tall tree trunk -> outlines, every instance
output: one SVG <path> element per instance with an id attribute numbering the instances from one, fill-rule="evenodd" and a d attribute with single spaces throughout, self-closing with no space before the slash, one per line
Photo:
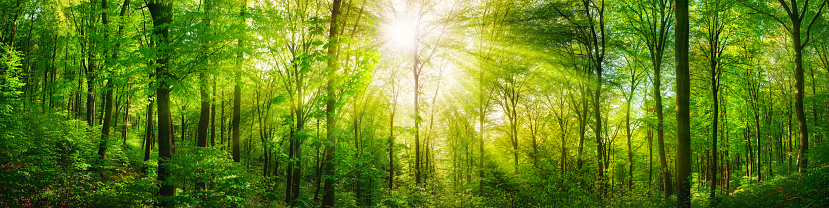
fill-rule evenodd
<path id="1" fill-rule="evenodd" d="M 199 76 L 200 105 L 200 117 L 197 129 L 197 146 L 202 148 L 207 147 L 207 139 L 210 111 L 209 97 L 207 91 L 207 80 L 206 76 L 204 72 L 207 69 L 203 69 L 199 72 Z M 199 189 L 204 190 L 206 187 L 206 183 L 203 181 L 198 181 L 196 185 Z M 208 10 L 209 6 L 206 6 L 206 10 Z M 207 3 L 208 5 L 211 3 Z"/>
<path id="2" fill-rule="evenodd" d="M 585 140 L 587 122 L 588 106 L 587 94 L 583 86 L 580 86 L 580 91 L 582 94 L 580 99 L 582 103 L 579 107 L 582 107 L 581 111 L 576 111 L 577 119 L 579 123 L 579 141 L 577 149 L 577 171 L 581 172 L 583 165 L 583 148 Z M 578 107 L 575 108 L 578 109 Z"/>
<path id="3" fill-rule="evenodd" d="M 761 160 L 762 156 L 761 151 L 762 150 L 761 145 L 759 118 L 759 99 L 756 98 L 757 94 L 755 94 L 754 109 L 754 123 L 756 147 L 757 152 L 756 153 L 756 161 L 755 166 L 757 181 L 760 182 L 761 180 L 762 165 Z M 757 89 L 756 93 L 759 93 L 760 89 Z"/>
<path id="4" fill-rule="evenodd" d="M 599 61 L 599 65 L 596 70 L 597 78 L 597 85 L 594 96 L 593 108 L 594 114 L 594 118 L 596 122 L 595 130 L 597 147 L 597 159 L 598 167 L 597 169 L 598 173 L 600 190 L 600 194 L 603 198 L 606 193 L 607 189 L 607 179 L 605 178 L 606 164 L 602 162 L 605 155 L 604 140 L 602 136 L 602 120 L 600 111 L 600 107 L 602 86 L 602 76 L 601 61 Z"/>
<path id="5" fill-rule="evenodd" d="M 792 16 L 793 28 L 792 32 L 795 56 L 795 110 L 798 123 L 800 140 L 800 147 L 797 160 L 798 168 L 798 172 L 803 173 L 807 172 L 808 163 L 808 159 L 806 155 L 808 151 L 809 142 L 808 139 L 808 126 L 805 116 L 804 105 L 803 101 L 804 97 L 804 77 L 802 53 L 804 46 L 801 41 L 801 36 L 800 34 L 802 17 L 796 17 L 797 13 L 797 7 L 796 3 L 793 8 L 794 10 Z"/>
<path id="6" fill-rule="evenodd" d="M 213 95 L 209 97 L 211 97 L 211 105 L 210 132 L 210 139 L 211 147 L 215 147 L 216 143 L 215 144 L 216 128 L 216 98 L 217 89 L 216 91 L 217 80 L 215 75 L 214 77 L 212 89 Z"/>
<path id="7" fill-rule="evenodd" d="M 157 206 L 166 207 L 170 205 L 170 200 L 165 197 L 175 196 L 175 187 L 173 183 L 168 182 L 171 173 L 167 166 L 168 161 L 170 160 L 172 155 L 171 146 L 171 124 L 170 99 L 169 95 L 170 87 L 168 83 L 170 75 L 168 70 L 168 66 L 170 51 L 166 46 L 169 42 L 169 30 L 168 25 L 172 20 L 172 2 L 151 1 L 146 4 L 153 18 L 154 34 L 162 39 L 157 41 L 160 57 L 156 59 L 156 73 L 161 79 L 156 80 L 159 84 L 156 90 L 158 113 L 159 131 L 159 155 L 158 174 L 157 179 L 160 185 L 159 194 L 161 198 L 158 202 Z"/>
<path id="8" fill-rule="evenodd" d="M 673 186 L 671 180 L 671 175 L 668 169 L 667 157 L 665 149 L 664 141 L 663 114 L 662 95 L 661 90 L 661 64 L 657 63 L 654 67 L 655 72 L 654 77 L 654 94 L 655 108 L 657 119 L 656 129 L 657 133 L 657 141 L 659 157 L 660 166 L 659 170 L 662 175 L 663 185 L 664 196 L 667 197 L 673 195 Z"/>
<path id="9" fill-rule="evenodd" d="M 225 100 L 226 102 L 224 90 L 222 90 L 221 95 L 222 95 L 221 100 L 220 126 L 219 130 L 220 136 L 220 149 L 223 150 L 225 149 L 225 142 L 224 144 L 225 138 L 225 133 L 227 129 L 225 127 L 226 120 L 225 117 Z"/>
<path id="10" fill-rule="evenodd" d="M 241 161 L 240 142 L 240 128 L 241 94 L 241 88 L 240 84 L 241 80 L 242 61 L 243 55 L 240 50 L 236 55 L 236 71 L 234 74 L 233 108 L 231 124 L 232 148 L 232 156 L 233 160 L 237 163 Z M 243 1 L 241 5 L 240 12 L 240 20 L 243 24 L 245 20 L 245 9 L 247 5 L 247 1 Z M 241 50 L 243 47 L 243 42 L 241 39 L 237 39 L 237 47 Z"/>
<path id="11" fill-rule="evenodd" d="M 711 85 L 713 104 L 712 132 L 712 146 L 713 156 L 710 168 L 712 185 L 710 191 L 710 198 L 711 200 L 715 199 L 717 182 L 717 176 L 718 168 L 717 170 L 718 160 L 718 143 L 717 145 L 719 110 L 719 100 L 718 96 L 719 86 L 719 75 L 717 69 L 717 60 L 714 58 L 712 58 L 710 68 L 711 66 Z"/>
<path id="12" fill-rule="evenodd" d="M 122 123 L 122 138 L 123 140 L 121 145 L 126 146 L 127 137 L 130 124 L 130 115 L 131 99 L 131 95 L 130 95 L 132 87 L 131 84 L 127 83 L 129 86 L 126 93 L 128 93 L 125 98 L 126 100 L 124 113 L 124 117 Z"/>
<path id="13" fill-rule="evenodd" d="M 200 89 L 199 87 L 200 99 L 200 114 L 196 136 L 197 134 L 197 147 L 207 147 L 208 128 L 210 116 L 210 107 L 209 98 L 207 91 L 207 78 L 203 70 L 199 74 L 199 81 Z"/>
<path id="14" fill-rule="evenodd" d="M 149 103 L 147 107 L 147 125 L 145 129 L 146 131 L 144 141 L 144 160 L 145 162 L 149 160 L 151 155 L 152 147 L 154 143 L 153 116 L 154 99 L 152 99 L 152 95 L 150 95 L 148 99 Z"/>
<path id="15" fill-rule="evenodd" d="M 689 49 L 689 27 L 688 0 L 675 0 L 675 16 L 676 20 L 675 37 L 676 82 L 677 136 L 676 165 L 678 185 L 678 207 L 690 207 L 691 201 L 691 195 L 690 191 L 691 185 L 691 159 L 690 122 L 690 113 L 689 109 L 690 97 L 690 78 L 688 57 Z"/>
<path id="16" fill-rule="evenodd" d="M 114 86 L 112 78 L 108 78 L 105 87 L 104 109 L 104 114 L 102 130 L 101 140 L 99 144 L 98 154 L 101 160 L 105 160 L 106 152 L 107 148 L 109 144 L 109 138 L 111 131 L 112 116 L 113 104 L 113 90 Z M 101 0 L 101 8 L 102 12 L 101 17 L 104 30 L 103 40 L 106 41 L 108 38 L 108 34 L 107 30 L 108 24 L 107 0 Z M 104 53 L 104 58 L 101 62 L 102 69 L 107 70 L 107 66 L 106 57 L 107 50 L 105 48 Z M 117 50 L 113 52 L 117 55 Z"/>
<path id="17" fill-rule="evenodd" d="M 653 153 L 653 130 L 652 125 L 648 124 L 647 136 L 649 153 L 648 162 L 648 187 L 650 188 L 651 185 L 653 181 Z"/>
<path id="18" fill-rule="evenodd" d="M 419 101 L 419 78 L 420 72 L 419 68 L 420 62 L 418 52 L 418 45 L 419 39 L 416 37 L 420 34 L 417 34 L 417 30 L 415 30 L 415 36 L 413 48 L 413 63 L 412 68 L 414 79 L 414 115 L 415 137 L 415 183 L 419 186 L 421 179 L 421 163 L 420 136 L 419 132 L 420 126 Z"/>
<path id="19" fill-rule="evenodd" d="M 627 153 L 628 159 L 628 179 L 627 183 L 629 193 L 632 189 L 633 181 L 633 155 L 631 141 L 631 136 L 630 113 L 630 107 L 631 99 L 633 98 L 633 94 L 631 92 L 631 94 L 626 101 L 626 116 L 625 120 L 626 130 L 627 145 L 628 155 Z"/>
<path id="20" fill-rule="evenodd" d="M 208 126 L 210 119 L 210 97 L 208 94 L 208 80 L 205 71 L 209 69 L 205 68 L 200 69 L 198 74 L 200 101 L 200 116 L 197 129 L 197 147 L 207 147 Z M 207 31 L 209 31 L 211 22 L 209 15 L 212 5 L 212 1 L 204 1 L 204 11 L 206 16 L 203 21 L 205 22 L 205 27 Z M 209 47 L 209 42 L 203 42 L 201 49 L 204 54 L 208 53 Z M 209 60 L 208 63 L 209 66 Z"/>
<path id="21" fill-rule="evenodd" d="M 90 127 L 94 127 L 95 123 L 95 80 L 95 75 L 94 69 L 96 65 L 94 64 L 96 63 L 93 55 L 90 54 L 89 63 L 87 67 L 86 74 L 87 80 L 86 82 L 87 86 L 86 107 L 86 111 L 87 125 Z"/>
<path id="22" fill-rule="evenodd" d="M 479 196 L 483 196 L 484 180 L 484 157 L 485 153 L 484 152 L 484 139 L 485 131 L 484 127 L 485 117 L 485 113 L 486 109 L 484 101 L 485 100 L 484 91 L 484 72 L 483 68 L 479 68 L 479 91 L 480 89 L 479 98 L 479 129 L 480 133 L 479 138 Z"/>
<path id="23" fill-rule="evenodd" d="M 790 173 L 792 170 L 792 161 L 793 157 L 792 156 L 794 152 L 793 148 L 792 133 L 792 114 L 791 112 L 792 108 L 792 104 L 791 99 L 786 99 L 786 101 L 785 101 L 787 105 L 786 109 L 787 121 L 787 138 L 788 144 L 787 142 L 788 149 L 787 153 L 788 157 L 788 164 L 787 169 Z M 791 82 L 789 82 L 788 89 L 791 90 Z M 787 98 L 789 98 L 788 95 Z"/>
<path id="24" fill-rule="evenodd" d="M 388 149 L 389 153 L 388 182 L 388 187 L 390 194 L 393 189 L 394 179 L 395 174 L 394 173 L 394 157 L 395 159 L 394 146 L 395 141 L 394 134 L 394 120 L 396 112 L 397 105 L 397 92 L 395 88 L 396 86 L 395 79 L 396 78 L 392 77 L 392 83 L 394 100 L 391 104 L 391 111 L 389 115 L 389 128 Z"/>
<path id="25" fill-rule="evenodd" d="M 336 126 L 336 96 L 334 88 L 336 82 L 335 78 L 336 72 L 339 68 L 338 56 L 339 28 L 339 20 L 341 0 L 333 0 L 329 37 L 329 42 L 332 46 L 328 47 L 328 54 L 329 58 L 327 62 L 327 82 L 326 91 L 327 95 L 326 108 L 327 137 L 329 142 L 326 144 L 325 159 L 325 175 L 333 177 L 335 170 L 334 160 L 337 140 L 334 134 L 334 130 Z M 334 180 L 326 178 L 324 186 L 324 193 L 321 207 L 334 207 L 335 196 L 334 189 Z"/>

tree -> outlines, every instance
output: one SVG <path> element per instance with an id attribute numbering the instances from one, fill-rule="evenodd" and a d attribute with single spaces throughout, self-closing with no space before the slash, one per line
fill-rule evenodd
<path id="1" fill-rule="evenodd" d="M 241 162 L 240 140 L 241 104 L 241 76 L 243 53 L 241 49 L 243 48 L 243 41 L 240 37 L 237 41 L 237 48 L 235 65 L 236 69 L 234 76 L 233 104 L 231 124 L 232 140 L 232 155 L 234 162 Z M 245 13 L 247 5 L 246 1 L 242 1 L 240 8 L 240 21 L 243 25 L 245 21 Z"/>
<path id="2" fill-rule="evenodd" d="M 168 170 L 167 163 L 172 158 L 171 145 L 171 137 L 170 100 L 170 87 L 169 83 L 171 78 L 169 71 L 169 59 L 171 55 L 167 44 L 170 44 L 169 37 L 169 25 L 172 21 L 172 2 L 168 1 L 154 1 L 146 3 L 153 19 L 153 33 L 156 37 L 157 49 L 160 55 L 156 60 L 155 66 L 158 85 L 156 89 L 158 116 L 158 126 L 159 156 L 158 175 L 157 179 L 160 185 L 159 196 L 164 197 L 175 196 L 175 186 L 168 181 L 172 173 Z M 168 199 L 160 199 L 157 206 L 166 207 L 171 205 Z"/>
<path id="3" fill-rule="evenodd" d="M 741 3 L 757 13 L 761 14 L 773 19 L 782 25 L 785 29 L 792 37 L 792 45 L 794 52 L 794 61 L 795 67 L 794 71 L 795 85 L 795 113 L 797 118 L 799 131 L 800 145 L 797 161 L 798 167 L 798 172 L 803 173 L 807 171 L 808 163 L 807 153 L 809 144 L 808 133 L 808 128 L 803 104 L 804 92 L 803 50 L 809 46 L 812 27 L 821 15 L 827 1 L 823 0 L 817 5 L 812 4 L 807 0 L 801 4 L 796 0 L 792 0 L 788 3 L 782 0 L 777 1 L 786 13 L 789 21 L 785 22 L 775 14 L 769 11 L 765 4 L 760 3 L 748 4 L 744 1 L 740 1 Z M 804 39 L 803 28 L 804 24 L 806 25 L 805 37 Z M 818 10 L 813 13 L 809 11 Z"/>
<path id="4" fill-rule="evenodd" d="M 524 69 L 509 69 L 510 67 L 503 67 L 508 69 L 504 74 L 503 76 L 496 78 L 498 79 L 494 83 L 498 91 L 498 97 L 497 102 L 501 107 L 508 120 L 509 126 L 509 130 L 508 134 L 510 139 L 510 143 L 513 149 L 512 150 L 514 158 L 514 170 L 517 175 L 518 171 L 519 160 L 518 156 L 519 154 L 518 145 L 518 128 L 519 116 L 518 112 L 519 100 L 521 98 L 523 81 L 521 77 L 524 76 L 520 71 Z"/>
<path id="5" fill-rule="evenodd" d="M 210 98 L 208 95 L 208 82 L 206 72 L 207 68 L 199 69 L 198 77 L 199 87 L 200 109 L 198 125 L 196 134 L 197 138 L 197 146 L 202 148 L 207 147 L 208 127 L 210 120 Z M 212 6 L 212 2 L 205 1 L 204 13 L 206 17 L 203 20 L 207 31 L 209 31 L 210 23 L 211 25 L 209 14 Z M 208 53 L 210 43 L 206 40 L 201 47 L 203 53 Z M 198 181 L 197 185 L 199 189 L 204 189 L 207 187 L 205 181 Z M 201 35 L 207 35 L 206 33 Z"/>
<path id="6" fill-rule="evenodd" d="M 340 68 L 337 57 L 338 53 L 339 29 L 339 23 L 340 8 L 342 3 L 341 0 L 334 0 L 332 6 L 331 21 L 328 40 L 329 44 L 327 65 L 326 69 L 327 73 L 327 80 L 326 93 L 327 93 L 326 108 L 327 140 L 325 152 L 324 175 L 325 176 L 324 193 L 321 207 L 334 207 L 335 194 L 334 189 L 334 182 L 333 178 L 336 168 L 334 162 L 337 139 L 334 131 L 337 125 L 336 118 L 336 96 L 334 88 L 336 81 L 336 71 Z"/>
<path id="7" fill-rule="evenodd" d="M 689 27 L 688 0 L 676 0 L 674 12 L 676 19 L 675 39 L 676 81 L 677 134 L 677 157 L 677 163 L 676 167 L 678 184 L 678 207 L 691 207 L 691 158 L 690 113 L 689 109 L 690 97 L 690 78 L 688 57 L 689 49 Z"/>
<path id="8" fill-rule="evenodd" d="M 633 181 L 633 153 L 631 141 L 632 134 L 630 118 L 631 120 L 631 102 L 633 99 L 637 88 L 641 81 L 642 76 L 645 75 L 645 71 L 638 71 L 639 65 L 636 63 L 639 47 L 635 44 L 630 48 L 634 51 L 627 51 L 628 56 L 625 57 L 627 70 L 625 71 L 628 90 L 622 92 L 625 100 L 625 130 L 628 155 L 628 191 L 632 191 Z"/>
<path id="9" fill-rule="evenodd" d="M 733 20 L 726 14 L 720 14 L 729 11 L 731 7 L 731 3 L 720 0 L 704 1 L 702 10 L 703 25 L 702 30 L 705 36 L 703 40 L 704 46 L 700 47 L 704 54 L 704 58 L 708 65 L 710 76 L 709 82 L 712 95 L 712 119 L 711 123 L 712 133 L 712 140 L 711 147 L 713 152 L 709 167 L 709 171 L 711 179 L 710 200 L 714 200 L 716 195 L 718 164 L 719 157 L 718 146 L 719 122 L 720 102 L 719 98 L 720 86 L 724 60 L 721 60 L 724 54 L 725 50 L 729 45 L 729 35 L 726 27 Z"/>
<path id="10" fill-rule="evenodd" d="M 647 46 L 653 71 L 653 93 L 657 118 L 656 125 L 658 150 L 660 158 L 660 172 L 662 175 L 663 187 L 665 198 L 673 194 L 673 188 L 670 171 L 668 169 L 667 156 L 665 151 L 664 136 L 662 94 L 662 75 L 661 70 L 665 54 L 664 54 L 670 32 L 672 15 L 670 11 L 675 5 L 670 0 L 660 0 L 658 1 L 648 1 L 632 3 L 629 10 L 635 13 L 628 17 L 631 19 L 628 23 L 635 33 Z"/>

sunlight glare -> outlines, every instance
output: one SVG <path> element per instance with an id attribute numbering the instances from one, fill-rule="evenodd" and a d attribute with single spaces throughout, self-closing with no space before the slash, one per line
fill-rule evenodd
<path id="1" fill-rule="evenodd" d="M 398 48 L 411 48 L 414 43 L 416 28 L 416 23 L 409 19 L 398 19 L 390 24 L 385 26 L 384 33 L 388 45 Z"/>

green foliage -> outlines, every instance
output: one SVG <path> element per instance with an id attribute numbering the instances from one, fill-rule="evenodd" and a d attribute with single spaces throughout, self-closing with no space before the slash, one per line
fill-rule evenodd
<path id="1" fill-rule="evenodd" d="M 16 124 L 13 122 L 17 122 L 12 117 L 15 110 L 19 110 L 20 104 L 19 97 L 22 92 L 18 90 L 25 84 L 21 80 L 20 63 L 22 58 L 19 52 L 4 44 L 0 43 L 0 125 L 0 129 L 14 129 Z M 13 131 L 4 131 L 0 133 L 0 139 L 13 139 L 14 135 L 8 135 Z"/>
<path id="2" fill-rule="evenodd" d="M 59 114 L 31 112 L 15 117 L 19 125 L 8 126 L 4 131 L 8 134 L 31 139 L 0 139 L 0 149 L 3 154 L 1 163 L 3 167 L 0 173 L 0 186 L 4 190 L 9 190 L 0 195 L 0 202 L 6 206 L 41 206 L 54 205 L 75 207 L 80 206 L 124 206 L 128 207 L 151 202 L 155 189 L 154 180 L 140 176 L 136 171 L 123 164 L 109 164 L 105 166 L 95 166 L 98 157 L 95 151 L 97 144 L 92 138 L 98 138 L 93 134 L 89 134 L 84 121 L 68 120 Z M 123 157 L 116 154 L 109 154 L 114 158 Z"/>
<path id="3" fill-rule="evenodd" d="M 328 1 L 172 1 L 171 42 L 158 42 L 144 1 L 131 1 L 119 17 L 121 1 L 109 1 L 107 12 L 96 1 L 32 1 L 0 0 L 0 128 L 0 207 L 146 207 L 165 199 L 180 207 L 317 207 L 325 191 L 335 192 L 336 207 L 674 207 L 676 200 L 661 194 L 652 84 L 653 61 L 661 61 L 665 141 L 668 171 L 674 171 L 676 121 L 672 49 L 673 29 L 667 29 L 657 38 L 657 22 L 673 23 L 670 0 L 562 1 L 408 1 L 402 6 L 390 1 L 346 1 L 341 10 L 338 40 L 330 40 L 331 6 Z M 794 112 L 791 37 L 774 16 L 787 20 L 775 2 L 722 0 L 701 0 L 691 9 L 692 131 L 694 206 L 747 207 L 826 207 L 829 183 L 829 154 L 820 142 L 810 148 L 808 173 L 790 173 L 785 161 L 787 156 L 797 157 L 797 121 L 789 121 Z M 148 120 L 157 124 L 157 112 L 147 119 L 147 105 L 154 97 L 159 80 L 169 83 L 174 149 L 168 164 L 177 195 L 158 200 L 157 146 L 149 154 L 153 159 L 144 162 L 144 142 Z M 812 42 L 803 53 L 807 72 L 805 106 L 811 142 L 826 138 L 827 66 L 826 20 L 821 16 L 813 27 Z M 713 106 L 707 44 L 712 40 L 707 26 L 716 20 L 723 23 L 719 58 L 720 82 L 719 132 L 711 132 Z M 713 133 L 719 135 L 719 161 L 730 166 L 729 188 L 709 202 L 707 171 Z M 115 90 L 115 115 L 105 162 L 95 152 L 100 142 L 102 99 L 105 90 Z M 216 123 L 209 131 L 217 146 L 205 148 L 194 147 L 201 100 L 209 100 Z M 229 157 L 234 85 L 241 87 L 240 119 L 241 163 L 232 162 Z M 417 31 L 416 46 L 389 47 L 387 24 L 399 22 Z M 285 203 L 288 167 L 296 163 L 299 176 L 299 198 Z M 747 176 L 746 160 L 756 161 L 759 140 L 762 172 L 775 177 Z M 596 141 L 594 110 L 601 110 L 603 141 Z M 169 57 L 169 75 L 155 73 L 159 58 Z M 596 96 L 596 71 L 601 64 L 604 80 L 600 96 Z M 415 160 L 425 176 L 418 185 L 414 181 Z M 608 161 L 604 178 L 598 178 L 597 161 Z M 813 1 L 802 13 L 811 18 L 819 4 Z M 326 148 L 336 146 L 333 161 L 325 161 Z M 323 180 L 334 181 L 334 190 L 320 190 Z M 601 195 L 599 180 L 608 180 L 607 195 Z M 323 175 L 327 162 L 336 167 L 333 175 Z M 632 154 L 633 174 L 628 173 L 627 153 Z M 597 158 L 597 147 L 603 147 L 608 158 Z M 334 99 L 334 112 L 326 112 L 329 97 Z M 100 18 L 105 11 L 111 22 L 104 27 Z M 630 113 L 631 133 L 626 132 L 626 113 Z M 419 86 L 413 86 L 412 70 L 419 76 Z M 328 53 L 334 45 L 339 47 L 336 58 Z M 415 133 L 420 133 L 420 148 L 415 147 Z M 662 57 L 651 57 L 654 51 L 665 51 Z M 126 139 L 121 137 L 122 125 L 127 127 Z M 658 38 L 668 41 L 663 44 L 653 44 Z M 336 121 L 327 127 L 329 114 Z M 412 113 L 416 102 L 420 113 Z M 86 118 L 96 121 L 88 127 Z M 87 118 L 85 109 L 95 113 Z"/>
<path id="4" fill-rule="evenodd" d="M 170 169 L 174 173 L 171 180 L 180 191 L 173 199 L 174 203 L 180 206 L 213 207 L 228 207 L 249 205 L 254 197 L 262 195 L 263 187 L 268 187 L 261 177 L 247 171 L 241 166 L 233 162 L 228 153 L 216 147 L 203 148 L 191 146 L 178 146 L 176 150 L 176 154 L 168 164 Z M 201 189 L 197 187 L 197 182 L 205 182 L 207 189 Z"/>

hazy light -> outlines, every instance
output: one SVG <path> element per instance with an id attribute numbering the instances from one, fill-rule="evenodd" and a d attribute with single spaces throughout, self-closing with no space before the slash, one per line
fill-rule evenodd
<path id="1" fill-rule="evenodd" d="M 393 47 L 402 49 L 407 48 L 412 48 L 414 43 L 416 30 L 416 23 L 409 19 L 397 19 L 392 22 L 384 27 L 384 35 L 387 41 L 386 44 Z"/>

